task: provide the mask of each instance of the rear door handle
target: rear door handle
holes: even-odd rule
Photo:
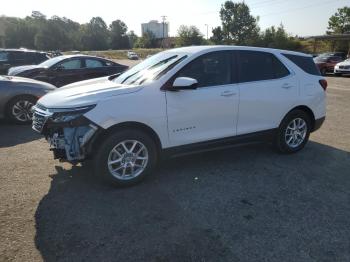
[[[287,89],[288,89],[292,87],[293,87],[293,86],[287,83],[286,83],[282,85],[282,88]]]
[[[228,90],[224,91],[221,93],[221,96],[226,97],[228,97],[236,95],[236,92]]]

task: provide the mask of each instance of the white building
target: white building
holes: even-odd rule
[[[166,23],[159,22],[155,20],[151,20],[150,22],[141,24],[142,35],[148,31],[152,32],[155,36],[157,38],[167,38],[169,33],[169,23],[165,22]]]

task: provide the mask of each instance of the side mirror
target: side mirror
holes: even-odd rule
[[[173,89],[176,90],[191,90],[196,89],[198,85],[198,81],[195,79],[187,77],[179,77],[177,78],[176,78],[173,84]]]

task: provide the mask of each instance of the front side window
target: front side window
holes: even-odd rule
[[[69,69],[67,70],[76,69],[80,69],[81,67],[81,60],[79,59],[72,59],[74,60],[65,61],[67,62],[63,62],[58,66],[64,69]]]
[[[94,59],[85,59],[86,68],[95,68],[102,67],[104,66],[102,62],[98,60]]]
[[[1,62],[5,62],[8,61],[8,52],[0,52],[0,60]]]
[[[248,82],[265,80],[276,79],[284,77],[289,75],[289,71],[273,54],[265,52],[255,51],[239,51],[239,66],[240,64],[239,81],[242,82]]]
[[[225,51],[221,51],[217,52],[214,52],[207,54],[201,56],[188,64],[182,69],[180,71],[177,76],[180,77],[187,77],[195,79],[198,81],[198,87],[216,86],[230,84],[231,82],[231,73],[230,75],[231,67],[231,56],[229,52]]]

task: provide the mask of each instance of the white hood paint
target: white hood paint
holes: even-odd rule
[[[143,88],[141,86],[137,86],[125,85],[117,84],[112,81],[108,80],[108,77],[104,77],[95,79],[83,81],[68,85],[58,89],[42,97],[38,102],[42,105],[48,108],[64,108],[79,107],[98,103],[98,101],[109,98],[114,96],[136,92]]]
[[[349,66],[350,64],[350,59],[348,59],[344,61],[337,64],[337,66]]]

